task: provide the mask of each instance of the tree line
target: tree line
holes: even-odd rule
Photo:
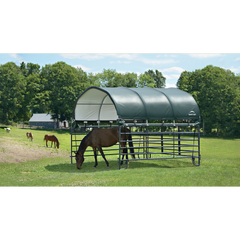
[[[79,95],[90,86],[107,87],[144,87],[163,88],[166,84],[166,78],[157,70],[149,70],[139,75],[135,73],[119,73],[112,69],[105,69],[101,72],[96,74],[84,72],[81,68],[75,68],[63,62],[58,62],[54,64],[48,64],[41,68],[39,64],[27,63],[22,62],[19,66],[12,62],[0,65],[0,122],[7,124],[13,122],[28,121],[31,117],[33,113],[53,113],[56,121],[71,120],[72,115],[75,102]],[[240,76],[222,68],[209,65],[202,69],[196,70],[192,72],[184,71],[180,76],[177,83],[178,88],[191,94],[195,99],[199,106],[202,120],[202,126],[205,133],[210,134],[215,128],[218,134],[227,135],[240,135]]]
[[[147,86],[160,88],[165,86],[165,79],[160,71],[149,70],[139,76],[135,73],[127,73],[123,74],[110,69],[105,69],[100,73],[96,74],[84,72],[81,68],[75,68],[63,62],[58,62],[54,64],[48,64],[41,68],[39,64],[27,63],[22,62],[19,67],[14,62],[9,62],[0,66],[0,122],[8,124],[12,122],[27,121],[30,119],[33,113],[54,113],[53,118],[59,121],[67,120],[70,121],[72,116],[74,105],[77,98],[80,94],[90,86],[109,87],[117,87],[121,86],[128,87],[142,87]]]

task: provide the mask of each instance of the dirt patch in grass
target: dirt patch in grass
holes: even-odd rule
[[[31,142],[25,143],[18,142],[13,140],[9,138],[1,138],[0,141],[0,162],[16,163],[28,161],[26,160],[39,160],[45,157],[49,158],[56,157],[69,157],[69,153],[66,152],[59,149],[51,148],[45,148],[47,147],[37,145]]]

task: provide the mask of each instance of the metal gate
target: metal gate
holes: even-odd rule
[[[138,160],[176,159],[190,158],[193,164],[200,167],[200,128],[198,124],[192,123],[177,123],[155,124],[147,124],[129,124],[124,126],[131,129],[132,140],[134,148],[135,159],[133,158],[128,158],[128,161],[126,161],[126,169],[129,161]],[[122,159],[123,155],[134,155],[128,151],[128,153],[123,153],[123,149],[119,143],[119,169],[121,169]],[[121,144],[121,135],[126,134],[126,133],[119,131],[119,141]],[[198,163],[195,162],[195,159],[198,159]],[[124,148],[128,148],[127,146]]]

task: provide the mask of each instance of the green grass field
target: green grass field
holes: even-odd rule
[[[11,134],[7,133],[4,129],[0,129],[0,154],[2,154],[2,159],[5,154],[18,146],[20,150],[17,150],[16,157],[21,153],[26,155],[26,159],[17,163],[11,162],[0,161],[0,186],[240,186],[240,139],[231,139],[201,138],[201,167],[193,166],[190,159],[172,160],[131,161],[129,169],[119,170],[118,161],[116,157],[106,156],[111,168],[106,168],[105,162],[99,155],[98,160],[98,165],[96,169],[93,168],[95,158],[91,157],[86,158],[81,170],[78,170],[75,163],[71,164],[70,158],[71,138],[70,133],[66,131],[60,130],[55,131],[51,130],[36,130],[24,129],[12,127]],[[58,137],[60,144],[60,149],[46,148],[43,140],[44,134],[53,134]],[[27,141],[26,134],[27,131],[31,131],[35,137],[33,142]],[[33,153],[36,157],[44,155],[38,159],[32,160]],[[7,156],[6,159],[10,160],[16,156]],[[8,148],[4,143],[8,142]],[[52,154],[52,157],[47,156]]]

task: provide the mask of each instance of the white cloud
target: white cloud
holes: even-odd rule
[[[194,58],[197,58],[202,59],[206,58],[219,57],[224,55],[221,54],[190,54],[188,55]]]
[[[176,63],[177,61],[171,59],[167,60],[158,60],[143,58],[138,58],[140,59],[135,59],[142,62],[146,64],[153,65],[159,65],[172,63]]]
[[[13,54],[9,54],[10,56],[14,58],[17,62],[22,63],[20,62],[24,62],[21,57],[22,56],[17,55],[19,54],[11,53]]]
[[[140,72],[134,72],[137,74],[138,78],[141,74]]]
[[[169,87],[173,88],[171,87],[176,88],[177,88],[176,84],[170,84],[166,83],[166,88],[171,88]]]
[[[92,69],[90,68],[88,68],[80,64],[72,66],[76,68],[80,68],[84,71],[88,71]]]
[[[172,74],[168,75],[164,74],[163,75],[167,80],[174,79],[178,80],[180,76],[180,74],[176,75],[178,74]]]
[[[236,58],[235,61],[240,61],[240,58]]]
[[[171,74],[172,78],[177,79],[178,80],[180,76],[180,74],[172,74],[172,76]]]
[[[130,64],[132,62],[128,61],[123,61],[117,60],[119,61],[112,61],[108,63],[112,64],[114,63],[123,64],[121,63],[126,64]]]
[[[125,74],[130,73],[132,72],[128,71],[117,71],[117,73]]]
[[[182,73],[184,70],[185,72],[185,70],[179,67],[172,67],[170,68],[159,70],[161,72],[169,72],[178,73]]]
[[[168,79],[172,79],[171,75],[169,75],[163,74],[164,77],[168,80]]]
[[[240,67],[237,68],[232,66],[229,68],[222,67],[223,69],[233,71],[231,72],[235,72],[235,73],[240,71]]]
[[[60,54],[63,58],[72,59],[79,59],[90,60],[103,59],[105,55],[106,54]]]
[[[139,56],[139,54],[106,54],[105,57],[106,55],[117,58],[121,58],[129,60],[133,60],[142,62],[146,64],[153,65],[159,65],[171,63],[176,63],[177,61],[170,59],[166,60],[150,59],[143,57]],[[129,61],[125,61],[124,63],[130,63]]]
[[[153,65],[159,65],[172,63],[176,63],[178,61],[172,60],[174,59],[162,60],[150,59],[138,56],[140,55],[138,54],[115,54],[112,53],[108,54],[59,54],[63,57],[69,59],[76,59],[93,60],[104,59],[102,58],[108,57],[124,59],[128,60],[129,61],[124,61],[125,64],[130,63],[130,60],[133,60],[142,62],[146,64]],[[109,62],[112,63],[113,63],[113,61]]]
[[[240,72],[240,69],[238,68],[231,67],[230,69],[229,67],[229,70],[236,73],[236,72]]]
[[[164,57],[174,57],[172,58],[178,57],[178,55],[172,54],[164,54]],[[162,57],[162,55],[158,55],[155,57]]]

